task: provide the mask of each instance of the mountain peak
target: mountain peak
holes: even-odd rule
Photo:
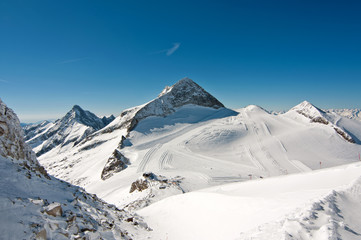
[[[186,77],[180,80],[171,86],[165,87],[162,91],[158,96],[158,97],[147,103],[138,107],[132,109],[132,111],[126,110],[120,115],[123,116],[129,114],[125,122],[130,126],[127,127],[130,132],[137,124],[141,120],[151,116],[161,116],[163,117],[168,115],[174,113],[177,109],[186,105],[193,105],[203,107],[207,107],[217,109],[222,108],[225,106],[191,79]]]
[[[193,80],[187,77],[185,77],[181,79],[175,84],[185,84],[183,83],[192,84],[196,84]]]
[[[74,105],[72,108],[72,110],[77,111],[85,111],[78,105]]]
[[[170,87],[167,86],[161,93],[158,97],[158,99],[162,99],[163,106],[167,104],[173,107],[180,107],[188,104],[192,104],[206,107],[210,107],[218,109],[225,106],[191,79],[187,77],[180,80]],[[156,101],[156,99],[152,101]]]
[[[323,115],[324,111],[318,108],[311,103],[307,101],[304,101],[302,102],[291,109],[289,110],[291,111],[295,111],[301,114],[306,115],[310,117],[319,117]]]

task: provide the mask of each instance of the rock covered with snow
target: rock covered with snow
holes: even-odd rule
[[[290,110],[291,111],[295,111],[300,114],[301,114],[310,119],[312,120],[310,121],[318,121],[314,119],[322,119],[323,123],[324,122],[328,122],[326,118],[325,111],[322,110],[316,107],[309,102],[307,101],[303,101],[303,102],[297,105]],[[328,123],[324,123],[326,124]]]
[[[165,198],[171,196],[185,193],[181,186],[183,178],[179,176],[170,178],[150,172],[144,172],[143,175],[131,184],[129,192],[130,194],[130,199],[136,199],[125,205],[124,209],[131,211],[136,211],[143,208],[148,206]]]
[[[303,102],[294,107],[289,111],[290,113],[295,112],[304,116],[309,119],[311,123],[318,123],[322,124],[327,125],[333,128],[342,138],[351,143],[355,143],[355,141],[345,130],[338,126],[337,127],[337,122],[334,117],[329,113],[316,107],[307,101],[303,101]]]
[[[149,117],[156,116],[164,117],[173,113],[179,108],[188,105],[192,105],[211,108],[215,109],[224,108],[223,104],[192,80],[188,78],[183,78],[172,86],[168,86],[159,94],[157,98],[143,105],[128,109],[122,112],[117,120],[96,134],[105,134],[113,131],[118,128],[123,128],[127,129],[128,133],[134,129],[138,124],[142,120]],[[126,159],[120,152],[123,140],[119,144],[119,148],[114,150],[113,154],[109,157],[108,161],[103,170],[101,178],[104,180],[112,176],[114,172],[120,171],[126,168]]]
[[[49,178],[48,174],[46,172],[42,166],[38,162],[33,151],[31,149],[24,141],[24,137],[22,128],[20,127],[20,123],[18,118],[12,109],[8,108],[5,103],[4,104],[0,98],[0,155],[6,158],[10,158],[17,162],[20,165],[27,169],[27,176],[30,178],[32,174],[36,173],[37,175]]]
[[[155,116],[159,116],[164,117],[175,112],[179,108],[188,105],[192,105],[212,108],[215,109],[223,108],[224,105],[200,86],[192,80],[188,78],[183,78],[173,85],[171,86],[166,86],[158,96],[157,98],[145,104],[132,108],[123,111],[115,121],[103,130],[100,132],[105,133],[111,131],[117,128],[127,128],[129,132],[134,129],[140,121],[148,117]]]
[[[124,156],[118,149],[115,149],[113,153],[109,159],[108,160],[102,171],[101,178],[103,180],[105,180],[109,178],[115,173],[119,172],[125,169],[129,163],[129,159]]]
[[[0,100],[0,213],[0,226],[1,238],[6,239],[129,239],[138,238],[137,234],[146,234],[149,229],[140,217],[110,205],[80,188],[54,178],[50,178],[45,171],[39,171],[40,166],[34,154],[24,140],[19,121],[15,113]]]
[[[104,127],[110,122],[114,120],[114,116],[100,118],[88,111],[83,110],[79,105],[75,105],[65,116],[54,123],[50,123],[44,126],[45,123],[38,126],[29,127],[31,126],[24,127],[27,134],[27,142],[33,147],[36,152],[36,155],[39,156],[51,150],[57,146],[73,145],[77,144],[91,134]]]
[[[26,124],[23,128],[25,135],[25,141],[29,140],[39,134],[40,134],[50,127],[53,126],[53,123],[49,121],[45,120],[40,123],[30,124]],[[46,140],[45,138],[44,140]]]
[[[134,128],[138,122],[147,117],[152,116],[166,116],[174,112],[178,108],[190,104],[200,106],[213,108],[217,109],[225,106],[215,98],[192,80],[188,78],[183,78],[171,87],[166,87],[157,98],[150,102],[146,104],[141,108],[137,112],[134,117],[131,124],[130,129]]]

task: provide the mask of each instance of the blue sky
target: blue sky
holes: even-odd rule
[[[23,122],[32,122],[43,119],[62,117],[75,103],[97,114],[118,114],[126,108],[142,104],[156,97],[166,85],[171,85],[183,77],[190,77],[230,108],[239,108],[253,103],[269,110],[288,109],[306,99],[321,108],[361,108],[361,1],[322,1],[293,0],[277,1],[261,0],[215,1],[148,1],[96,1],[92,0],[82,1],[0,0],[0,97],[9,107],[13,108]]]

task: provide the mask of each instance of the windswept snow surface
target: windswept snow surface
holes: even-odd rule
[[[175,196],[169,197],[139,211],[140,215],[144,216],[149,226],[153,228],[152,239],[239,239],[263,239],[268,240],[291,239],[361,239],[361,204],[360,200],[361,194],[361,163],[356,163],[339,167],[305,173],[283,176],[240,183],[233,183]]]

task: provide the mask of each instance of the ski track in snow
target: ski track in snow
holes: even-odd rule
[[[284,169],[280,163],[274,158],[268,150],[266,146],[263,144],[264,140],[260,138],[260,133],[263,137],[276,139],[277,142],[281,142],[277,138],[272,135],[270,130],[267,124],[263,121],[258,124],[246,113],[242,113],[244,121],[247,119],[249,120],[245,124],[249,130],[249,134],[253,135],[256,140],[256,146],[249,146],[249,155],[254,156],[250,158],[253,164],[257,167],[260,165],[272,175],[279,175],[279,174],[283,175],[288,173],[286,169]],[[286,150],[283,145],[282,152]],[[289,160],[291,166],[294,166]],[[263,134],[258,131],[262,130]],[[295,167],[293,168],[300,169]]]
[[[168,149],[167,151],[163,152],[163,153],[159,159],[159,164],[158,162],[159,168],[159,170],[166,170],[172,168],[172,163],[171,165],[173,158],[173,153],[172,155]]]
[[[249,158],[251,161],[259,170],[264,171],[265,171],[265,167],[264,166],[259,160],[254,157],[253,153],[252,153],[250,148],[244,147],[245,151],[246,151],[248,156],[249,156]]]
[[[149,150],[148,151],[144,156],[138,167],[137,172],[144,172],[146,168],[149,164],[155,152],[156,152],[161,148],[162,144],[157,144]]]

